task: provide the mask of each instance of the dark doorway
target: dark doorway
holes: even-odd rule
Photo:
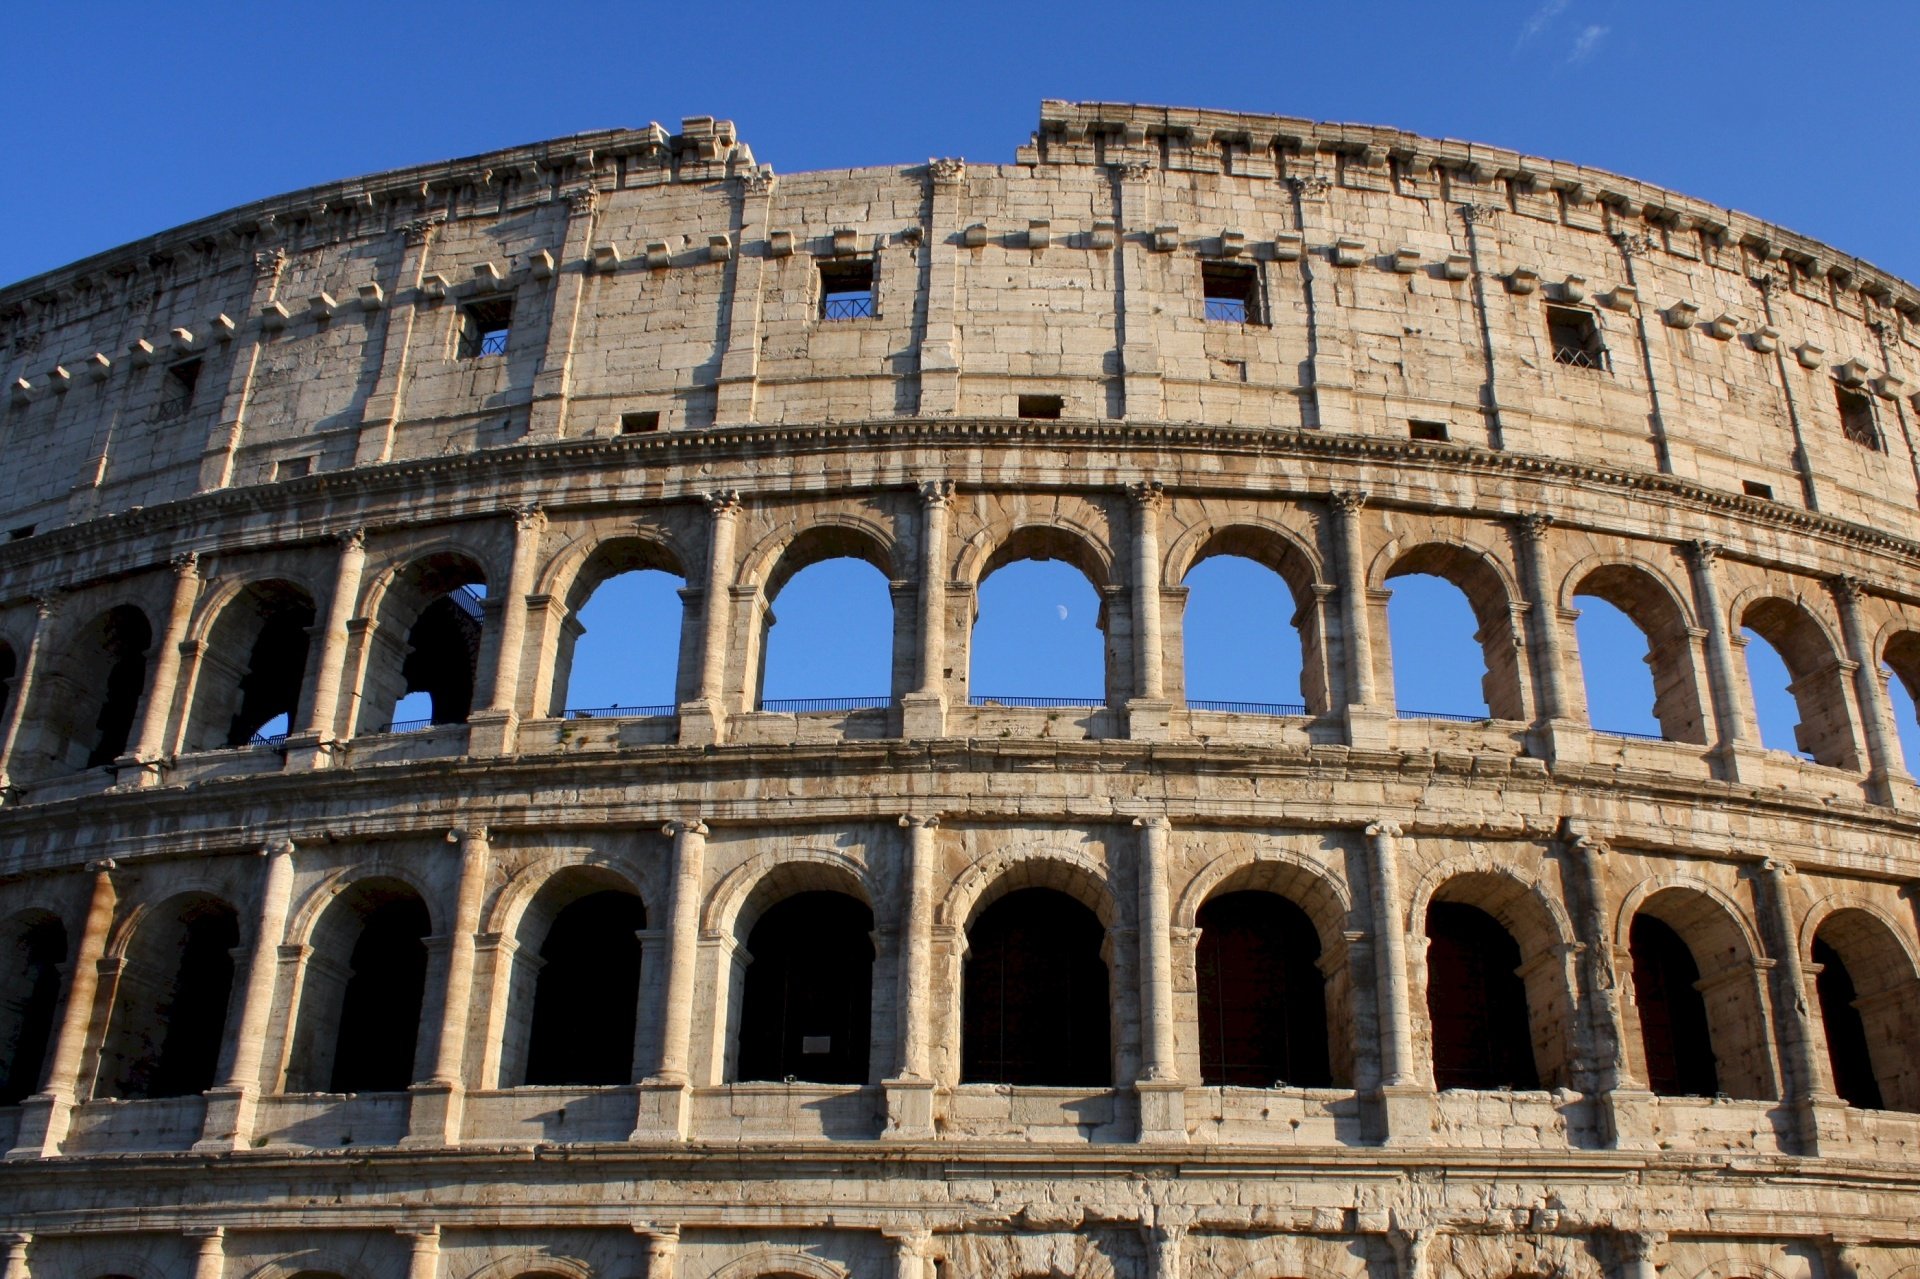
[[[88,768],[110,764],[126,752],[144,688],[146,672],[146,653],[151,641],[151,630],[143,614],[130,606],[120,606],[106,615],[104,633],[104,655],[108,663],[104,683],[104,699],[95,724],[94,744],[87,761]]]
[[[1318,967],[1320,941],[1310,919],[1299,906],[1273,893],[1241,890],[1210,899],[1198,913],[1197,975],[1202,1080],[1207,1084],[1265,1088],[1279,1084],[1308,1087],[1331,1085],[1323,976]]]
[[[60,967],[68,955],[65,929],[57,919],[43,918],[20,929],[0,957],[5,966],[0,978],[5,984],[0,989],[0,1105],[13,1105],[37,1091],[55,1028],[61,985]]]
[[[212,898],[194,898],[180,905],[163,906],[145,923],[130,950],[119,984],[112,1050],[106,1056],[120,1067],[111,1076],[110,1095],[128,1099],[151,1099],[200,1094],[214,1084],[223,1042],[240,934],[235,913],[224,903]]]
[[[351,973],[346,984],[330,1086],[331,1092],[348,1093],[404,1090],[412,1081],[428,957],[424,941],[430,927],[427,909],[417,897],[401,897],[377,905],[368,914],[350,958]]]
[[[464,586],[446,594],[426,606],[408,634],[409,651],[402,668],[405,693],[425,693],[430,700],[433,725],[464,723],[471,712],[484,614],[477,596]]]
[[[636,895],[618,890],[601,890],[577,899],[555,915],[540,953],[543,961],[536,982],[525,1081],[528,1085],[624,1085],[632,1082],[641,946],[637,933],[646,927],[644,906]]]
[[[1656,1094],[1668,1096],[1713,1096],[1719,1092],[1718,1072],[1704,999],[1697,987],[1701,975],[1691,950],[1677,932],[1660,920],[1641,913],[1633,919],[1629,937],[1635,1000],[1640,1020],[1648,1086]]]
[[[1458,903],[1434,902],[1427,911],[1429,1015],[1432,1027],[1435,1082],[1438,1089],[1538,1089],[1525,986],[1517,971],[1522,961],[1518,945],[1496,919],[1477,908]]]
[[[1823,940],[1815,938],[1811,957],[1821,968],[1815,982],[1824,1026],[1835,1090],[1850,1106],[1868,1109],[1884,1109],[1884,1099],[1874,1071],[1865,1024],[1855,1002],[1858,997],[1854,981],[1839,953]]]
[[[870,939],[873,923],[871,910],[857,899],[837,891],[802,892],[769,908],[752,929],[747,945],[752,961],[745,973],[737,1074],[740,1081],[790,1079],[815,1083],[864,1084],[868,1079],[873,947]]]
[[[309,636],[316,615],[310,606],[291,603],[265,621],[250,652],[248,671],[240,680],[241,704],[228,730],[226,745],[234,747],[247,745],[264,726],[284,715],[290,727],[298,718],[298,702],[307,663]]]
[[[1112,1082],[1108,969],[1101,955],[1105,928],[1091,910],[1065,894],[1051,889],[1031,888],[1013,891],[984,909],[971,927],[963,983],[962,1082],[1107,1088]]]

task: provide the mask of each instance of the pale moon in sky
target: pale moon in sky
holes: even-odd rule
[[[1056,606],[1059,619],[1064,621],[1068,618],[1069,612],[1068,608],[1063,603]]]

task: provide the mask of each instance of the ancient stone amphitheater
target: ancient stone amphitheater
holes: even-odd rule
[[[6,464],[0,556],[0,1150],[5,1279],[612,1276],[616,1279],[1452,1279],[1889,1279],[1920,1274],[1920,797],[1900,755],[1889,679],[1920,685],[1919,290],[1778,226],[1610,174],[1453,141],[1274,117],[1051,101],[1012,165],[928,164],[775,177],[720,120],[597,133],[307,190],[212,217],[0,290]],[[759,696],[770,605],[796,571],[837,556],[867,560],[893,583],[893,694],[880,705],[780,706]],[[1077,567],[1102,596],[1106,683],[1100,705],[1019,704],[969,687],[969,644],[984,578],[1031,558]],[[1299,705],[1207,705],[1184,697],[1184,576],[1217,554],[1258,560],[1291,590],[1304,674]],[[566,698],[579,612],[603,582],[640,568],[685,579],[675,704],[588,715]],[[1398,714],[1386,601],[1401,574],[1445,577],[1471,600],[1486,661],[1484,718]],[[1592,731],[1574,617],[1589,596],[1624,609],[1649,639],[1658,739]],[[1752,631],[1784,655],[1800,714],[1798,755],[1762,748],[1741,644]],[[431,723],[394,722],[409,693],[430,695]]]

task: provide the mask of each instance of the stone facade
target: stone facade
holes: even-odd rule
[[[1549,1275],[1596,1279],[1892,1279],[1920,1274],[1920,798],[1900,752],[1886,680],[1920,686],[1920,458],[1913,445],[1920,291],[1781,228],[1613,175],[1472,145],[1271,117],[1052,102],[1013,165],[930,164],[774,177],[720,121],[593,134],[264,200],[0,291],[7,457],[0,553],[0,1065],[4,1276],[499,1276],[1331,1279]],[[1017,952],[986,934],[1016,898],[1089,922],[1095,1064],[1069,1087],[982,1064],[968,974]],[[859,556],[895,583],[893,696],[880,707],[768,711],[757,684],[771,601],[800,567]],[[1104,705],[975,705],[966,655],[981,580],[1029,557],[1074,564],[1104,598]],[[1323,1010],[1324,1064],[1271,1086],[1223,1082],[1213,1047],[1222,899],[1291,909]],[[1182,682],[1184,574],[1218,553],[1259,559],[1292,590],[1305,666],[1300,707],[1189,705]],[[763,1077],[753,984],[781,906],[803,894],[856,920],[810,938],[855,956],[865,1066],[838,1083]],[[676,703],[643,715],[568,716],[566,679],[581,606],[610,575],[643,566],[686,581]],[[1396,717],[1385,599],[1402,572],[1446,576],[1475,606],[1491,719]],[[1615,602],[1649,635],[1661,741],[1589,730],[1574,625],[1577,594]],[[1790,665],[1807,760],[1761,749],[1739,647],[1751,627]],[[1451,998],[1449,910],[1487,920],[1520,958],[1487,965],[1511,1007]],[[1449,1088],[1458,1026],[1519,1017],[1526,1078]],[[393,732],[404,691],[432,691],[438,724]],[[1685,1082],[1686,1016],[1697,1016],[1711,1084]],[[1664,995],[1651,983],[1660,944],[1694,967]]]

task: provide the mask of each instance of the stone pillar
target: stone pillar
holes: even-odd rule
[[[1152,255],[1151,244],[1155,219],[1151,205],[1158,165],[1144,158],[1108,165],[1118,193],[1116,216],[1119,230],[1116,279],[1119,290],[1120,349],[1125,417],[1138,421],[1157,421],[1166,416],[1163,372],[1154,327],[1154,294],[1147,282]]]
[[[36,600],[36,618],[22,663],[10,689],[4,724],[0,729],[0,803],[12,789],[11,772],[26,707],[33,688],[45,639],[58,607],[57,596],[43,595]]]
[[[130,758],[116,762],[116,782],[130,781],[142,787],[156,785],[161,779],[161,763],[181,669],[182,645],[185,641],[201,586],[197,554],[189,552],[174,556],[170,562],[176,581],[167,617],[153,663],[153,668]]]
[[[402,1228],[396,1232],[404,1239],[408,1239],[410,1246],[407,1279],[438,1279],[440,1253],[441,1233],[438,1224],[420,1227]]]
[[[701,635],[700,675],[695,701],[681,707],[679,742],[684,745],[714,745],[723,739],[726,715],[724,700],[730,616],[730,587],[741,502],[736,490],[721,490],[705,495],[710,515]]]
[[[1840,574],[1827,582],[1837,606],[1853,674],[1856,698],[1862,719],[1869,763],[1867,782],[1868,796],[1876,803],[1914,807],[1913,779],[1905,770],[1882,669],[1876,657],[1860,607],[1864,589],[1861,579]]]
[[[386,309],[379,374],[363,408],[359,432],[355,444],[354,466],[376,465],[391,460],[395,428],[403,410],[404,394],[409,383],[412,337],[421,309],[429,304],[421,291],[434,233],[445,219],[437,216],[412,219],[400,227],[405,247],[393,281],[394,295]]]
[[[1868,1241],[1860,1237],[1833,1235],[1823,1242],[1822,1257],[1829,1279],[1865,1279],[1865,1272],[1861,1264],[1861,1246]]]
[[[898,1076],[885,1082],[888,1112],[885,1134],[888,1138],[923,1140],[933,1137],[931,1044],[933,1011],[931,989],[934,898],[939,865],[938,835],[939,814],[901,816],[898,823],[909,832],[901,884],[905,916],[900,935],[897,1038],[900,1048]]]
[[[1183,1225],[1163,1222],[1149,1227],[1147,1231],[1150,1254],[1149,1276],[1153,1279],[1184,1279],[1184,1238],[1187,1228]]]
[[[919,490],[922,506],[921,547],[918,608],[918,687],[902,699],[902,736],[909,739],[937,738],[945,735],[947,550],[950,515],[954,486],[950,480],[922,481]]]
[[[1435,1231],[1427,1226],[1412,1228],[1397,1226],[1389,1230],[1388,1241],[1393,1248],[1399,1279],[1426,1279],[1431,1272],[1430,1257]]]
[[[185,1237],[195,1242],[196,1250],[191,1279],[222,1279],[225,1270],[224,1227],[204,1227],[185,1230]]]
[[[519,715],[518,693],[528,622],[528,602],[538,567],[541,538],[548,522],[540,507],[531,505],[514,510],[515,532],[510,569],[498,615],[499,633],[491,688],[486,707],[470,717],[469,754],[478,758],[513,754]]]
[[[928,278],[924,327],[918,350],[919,391],[917,410],[918,416],[950,416],[958,411],[961,343],[959,291],[961,252],[959,241],[966,171],[963,159],[930,159],[927,168],[930,186],[929,219],[927,230]]]
[[[1596,1096],[1596,1114],[1608,1142],[1616,1148],[1635,1149],[1648,1148],[1652,1141],[1652,1094],[1631,1075],[1626,1050],[1618,971],[1615,965],[1603,863],[1612,851],[1605,842],[1571,830],[1564,842],[1575,895],[1574,933],[1584,949],[1586,990],[1580,1002],[1585,1010],[1592,1073],[1591,1090]]]
[[[1179,1081],[1175,1043],[1172,968],[1172,927],[1168,864],[1171,825],[1165,815],[1137,818],[1134,823],[1140,834],[1136,864],[1142,1059],[1141,1077],[1135,1085],[1140,1107],[1140,1140],[1160,1142],[1185,1142],[1184,1085]]]
[[[1763,935],[1773,958],[1771,990],[1776,1035],[1781,1051],[1782,1097],[1797,1116],[1802,1154],[1830,1153],[1845,1142],[1845,1104],[1827,1088],[1820,1053],[1824,1038],[1813,1008],[1801,959],[1788,879],[1796,872],[1791,863],[1768,857],[1757,864],[1756,885]]]
[[[705,849],[709,828],[698,818],[668,822],[662,832],[672,838],[672,872],[667,925],[667,956],[658,1061],[649,1078],[640,1083],[640,1110],[633,1140],[685,1139],[688,1133],[692,1024],[699,945],[699,914],[704,881]]]
[[[1659,1268],[1665,1263],[1667,1237],[1662,1231],[1622,1231],[1616,1236],[1620,1257],[1620,1279],[1658,1279]]]
[[[1400,826],[1384,818],[1365,827],[1365,834],[1369,842],[1372,922],[1378,941],[1373,948],[1376,964],[1376,996],[1381,1042],[1380,1128],[1386,1145],[1425,1144],[1430,1138],[1430,1096],[1414,1058],[1404,910],[1397,865]]]
[[[1164,649],[1161,609],[1160,518],[1166,502],[1162,483],[1146,480],[1129,488],[1134,521],[1131,574],[1135,684],[1133,697],[1128,704],[1128,736],[1142,740],[1166,740],[1170,735],[1170,704],[1165,694]]]
[[[1566,650],[1557,598],[1549,571],[1546,535],[1552,517],[1537,513],[1524,516],[1516,522],[1519,558],[1530,621],[1530,642],[1537,708],[1534,744],[1539,753],[1552,761],[1583,763],[1589,758],[1587,726],[1574,720]]]
[[[411,1086],[409,1133],[403,1144],[438,1147],[455,1144],[459,1140],[466,1082],[465,1049],[472,1005],[477,935],[481,926],[491,854],[486,826],[451,829],[446,841],[459,847],[461,858],[453,920],[450,928],[445,969],[445,989],[435,1047],[434,1065],[429,1080]]]
[[[530,442],[554,440],[568,436],[572,362],[578,323],[588,285],[588,258],[602,201],[599,193],[590,187],[579,187],[561,194],[569,211],[554,278],[546,344],[539,372],[535,376],[530,404],[527,437]]]
[[[641,1239],[646,1258],[644,1279],[675,1279],[680,1232],[678,1228],[648,1223],[635,1225],[634,1229]]]
[[[0,1243],[4,1244],[4,1268],[0,1270],[0,1279],[32,1279],[28,1261],[28,1252],[33,1239],[30,1233],[12,1233],[0,1237]]]
[[[258,1099],[264,1088],[261,1069],[266,1032],[273,1007],[279,954],[292,894],[294,842],[284,839],[260,850],[266,861],[257,921],[248,965],[231,1065],[221,1084],[207,1092],[202,1134],[194,1149],[205,1151],[244,1149],[250,1144]]]
[[[80,1087],[84,1052],[92,1021],[100,972],[115,913],[116,893],[110,876],[115,864],[110,859],[88,863],[94,877],[90,902],[79,942],[71,963],[68,989],[59,1029],[53,1043],[41,1091],[23,1100],[15,1146],[6,1154],[8,1159],[45,1157],[57,1154],[68,1130],[73,1105]]]
[[[715,425],[749,424],[755,420],[764,290],[771,198],[778,179],[769,169],[750,169],[739,175],[739,217],[731,270],[731,291],[725,349],[721,355],[715,391]],[[756,246],[750,255],[748,245]]]
[[[320,636],[321,646],[311,695],[307,700],[307,724],[287,744],[288,769],[325,767],[339,734],[338,715],[343,673],[349,640],[349,627],[358,604],[360,585],[366,557],[364,529],[354,528],[340,535],[340,547],[333,592]]]
[[[1741,769],[1740,755],[1754,746],[1741,706],[1740,683],[1745,674],[1737,660],[1719,589],[1717,561],[1721,548],[1709,541],[1697,540],[1686,546],[1697,612],[1705,628],[1711,706],[1715,722],[1713,757],[1723,779],[1738,780]]]
[[[1351,490],[1329,494],[1329,508],[1334,527],[1334,546],[1345,664],[1345,707],[1349,745],[1385,748],[1390,735],[1391,708],[1380,705],[1376,689],[1372,650],[1370,604],[1361,515],[1368,494]]]
[[[198,490],[204,492],[226,487],[232,482],[234,462],[245,435],[246,420],[260,364],[260,354],[270,336],[260,328],[250,326],[249,338],[237,342],[233,333],[216,331],[217,341],[227,350],[239,349],[227,369],[227,376],[216,410],[214,425],[209,429],[200,461]],[[282,250],[254,254],[255,275],[245,315],[256,316],[275,299],[287,259]],[[210,374],[214,364],[211,351],[202,343],[194,348],[208,356],[203,366]]]
[[[925,1228],[914,1228],[903,1230],[884,1230],[883,1234],[893,1244],[893,1279],[929,1279],[928,1265],[932,1236],[931,1231]]]

